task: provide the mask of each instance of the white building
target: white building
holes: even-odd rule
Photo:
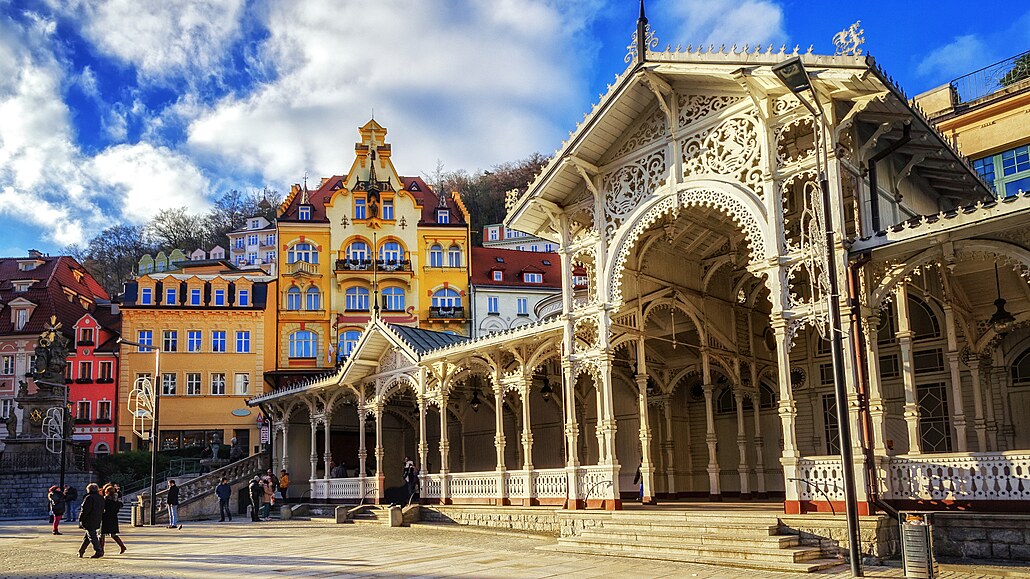
[[[473,335],[478,337],[533,323],[551,314],[560,313],[560,298],[562,282],[560,275],[560,260],[557,255],[483,247],[473,247],[471,254],[470,286],[472,295],[473,321]],[[540,305],[553,301],[557,307],[544,309]]]
[[[230,241],[229,258],[236,266],[245,269],[256,267],[263,269],[270,275],[275,275],[276,269],[276,226],[260,215],[248,218],[245,226],[226,234]]]
[[[535,252],[556,252],[558,245],[552,241],[540,238],[521,231],[508,228],[501,224],[490,224],[483,227],[483,247]]]

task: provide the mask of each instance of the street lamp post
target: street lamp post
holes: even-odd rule
[[[159,376],[159,362],[161,349],[155,345],[144,344],[119,337],[117,342],[142,349],[152,349],[155,355],[154,377],[152,382],[153,402],[152,425],[150,433],[151,466],[150,471],[150,525],[156,525],[156,476],[157,450],[157,441],[159,422],[159,405],[160,401]]]
[[[846,514],[848,531],[850,567],[853,576],[862,577],[859,525],[856,490],[847,399],[847,387],[845,381],[843,363],[843,345],[836,260],[834,255],[835,237],[831,218],[830,197],[825,165],[821,161],[820,156],[826,156],[826,144],[824,135],[825,119],[818,107],[818,98],[800,57],[796,57],[774,66],[771,70],[779,79],[813,115],[813,119],[818,125],[816,132],[818,143],[816,161],[822,197],[825,239],[827,255],[827,272],[829,279],[829,328],[831,336],[831,352],[837,416],[839,427]],[[806,91],[810,92],[816,107],[809,103],[801,94]]]

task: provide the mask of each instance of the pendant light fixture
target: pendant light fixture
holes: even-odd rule
[[[1005,308],[1006,300],[1001,297],[1000,286],[1000,281],[997,262],[995,262],[996,285],[998,298],[993,302],[997,309],[990,319],[989,323],[991,327],[999,336],[1003,336],[1010,332],[1016,319]]]

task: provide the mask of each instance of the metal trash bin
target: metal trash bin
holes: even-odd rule
[[[931,515],[927,513],[900,513],[900,525],[904,574],[905,578],[933,579],[939,576],[938,566],[933,554],[932,533],[932,522]]]
[[[134,527],[140,527],[144,526],[144,505],[142,496],[140,496],[136,502],[131,505],[132,508],[131,513],[131,525]]]

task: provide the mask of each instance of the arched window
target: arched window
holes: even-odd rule
[[[460,294],[456,291],[450,288],[443,288],[434,293],[432,297],[432,306],[438,308],[450,308],[461,307],[462,304]]]
[[[98,442],[95,446],[93,452],[96,455],[105,455],[110,454],[110,450],[107,444],[103,442]]]
[[[731,413],[736,411],[736,403],[733,391],[729,388],[724,388],[715,393],[716,398],[715,403],[717,413]]]
[[[348,259],[358,263],[369,259],[370,252],[368,244],[363,241],[354,241],[346,248],[346,255]]]
[[[346,330],[339,337],[339,351],[338,355],[340,359],[346,358],[350,356],[354,349],[360,336],[360,331],[354,330]]]
[[[443,250],[440,245],[436,244],[436,245],[431,246],[429,253],[429,262],[430,267],[443,267]]]
[[[382,290],[383,300],[383,308],[387,311],[399,312],[405,310],[405,292],[403,288],[397,287],[387,287]]]
[[[321,305],[320,292],[318,288],[312,285],[306,292],[306,310],[321,310]]]
[[[930,307],[922,300],[913,296],[909,296],[909,310],[910,326],[913,333],[913,339],[918,340],[924,340],[940,338],[940,327],[937,318]]]
[[[772,387],[763,382],[760,385],[760,409],[768,409],[775,408],[777,403],[778,395]]]
[[[300,310],[302,301],[301,296],[301,290],[297,287],[293,285],[286,293],[286,310]]]
[[[1021,354],[1014,362],[1011,368],[1012,381],[1014,386],[1023,386],[1030,385],[1030,348]]]
[[[362,287],[350,287],[345,292],[345,309],[348,311],[367,311],[369,308],[369,290]]]
[[[379,259],[388,264],[395,264],[401,260],[402,256],[402,252],[400,244],[394,241],[388,241],[381,246],[379,253]]]
[[[288,263],[294,263],[300,261],[312,264],[318,264],[318,251],[312,244],[306,243],[298,243],[289,248],[287,258]]]
[[[302,330],[292,333],[289,337],[289,358],[313,358],[317,357],[317,336],[314,332],[307,330]]]
[[[461,267],[461,249],[456,245],[452,245],[448,250],[448,267],[455,268]]]

